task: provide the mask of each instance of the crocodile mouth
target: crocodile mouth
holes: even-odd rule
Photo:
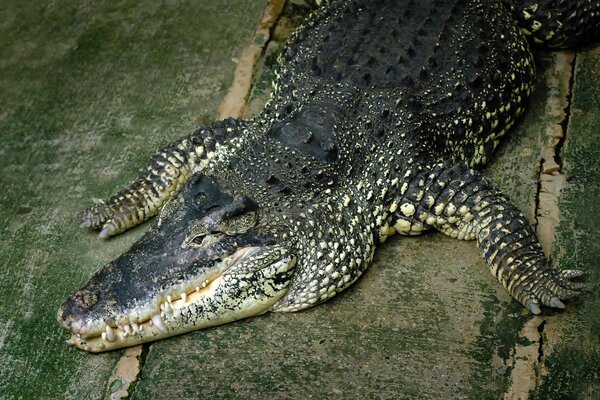
[[[209,272],[176,287],[157,294],[149,301],[144,301],[145,305],[138,304],[112,317],[105,312],[73,313],[73,308],[66,304],[74,298],[85,297],[85,288],[71,296],[61,307],[58,314],[59,323],[73,334],[66,342],[88,352],[102,352],[157,340],[261,314],[268,311],[286,293],[292,270],[295,265],[295,258],[288,255],[278,246],[257,247],[253,246],[239,249],[213,266]]]

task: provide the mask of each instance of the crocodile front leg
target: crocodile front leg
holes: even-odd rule
[[[476,239],[481,253],[488,264],[492,273],[515,298],[534,314],[541,313],[540,304],[551,307],[564,308],[562,300],[571,298],[579,294],[583,284],[570,281],[584,274],[579,270],[559,270],[551,267],[533,230],[522,213],[508,199],[476,172],[461,164],[450,166],[439,164],[430,170],[416,174],[415,178],[411,180],[401,198],[397,199],[392,206],[396,213],[395,230],[404,234],[414,234],[433,226],[451,237],[467,240]]]
[[[238,136],[246,122],[233,119],[228,119],[216,122],[205,128],[200,129],[191,134],[173,142],[161,150],[151,159],[149,167],[139,175],[131,185],[108,199],[97,204],[81,212],[82,226],[101,230],[98,236],[105,238],[115,235],[135,226],[156,215],[167,201],[178,193],[189,180],[194,172],[201,171],[218,151],[220,147],[224,145],[232,138]]]

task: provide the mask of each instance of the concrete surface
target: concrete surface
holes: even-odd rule
[[[63,298],[82,285],[96,269],[126,249],[146,228],[142,227],[105,242],[79,227],[74,214],[94,197],[106,197],[130,181],[155,150],[172,139],[213,119],[241,68],[239,63],[250,46],[263,46],[256,68],[258,76],[244,114],[256,113],[267,96],[275,53],[306,9],[292,1],[286,6],[269,41],[256,35],[267,3],[260,1],[204,1],[199,4],[121,1],[74,4],[63,0],[37,5],[8,0],[0,5],[0,255],[0,399],[95,399],[128,397],[134,399],[200,398],[279,399],[477,399],[522,398],[584,399],[600,397],[600,272],[596,256],[600,247],[600,187],[600,47],[580,51],[538,54],[538,88],[528,111],[485,174],[513,198],[535,224],[555,264],[563,268],[582,268],[588,271],[589,291],[564,312],[549,311],[540,317],[529,317],[497,284],[480,259],[474,243],[456,241],[436,233],[413,239],[392,238],[378,251],[374,265],[357,284],[328,303],[298,314],[274,314],[190,334],[127,351],[92,356],[66,346],[67,335],[55,323],[55,313]]]

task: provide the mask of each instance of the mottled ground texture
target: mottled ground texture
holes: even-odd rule
[[[272,314],[125,351],[93,356],[66,346],[66,336],[54,319],[63,298],[86,282],[94,271],[127,248],[145,230],[145,226],[106,242],[79,227],[74,214],[96,197],[106,197],[130,181],[156,149],[182,134],[218,117],[221,103],[236,80],[236,98],[245,98],[243,82],[254,83],[244,114],[256,113],[267,96],[276,52],[307,9],[291,1],[279,15],[283,1],[275,1],[265,16],[266,1],[235,0],[180,3],[172,1],[27,2],[4,0],[0,4],[0,364],[0,399],[99,399],[106,398],[159,399],[186,398],[269,399],[489,399],[587,399],[600,397],[600,202],[600,46],[573,52],[538,53],[539,84],[530,108],[486,173],[527,212],[557,266],[588,270],[589,292],[562,312],[546,312],[542,317],[531,317],[504,292],[487,271],[473,243],[458,242],[440,234],[389,240],[378,253],[373,267],[354,287],[322,306],[297,314]],[[265,19],[277,25],[266,38]]]

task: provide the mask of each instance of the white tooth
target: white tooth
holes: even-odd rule
[[[164,318],[166,314],[165,313],[164,311],[160,313],[160,315],[163,319]]]
[[[152,317],[152,321],[157,329],[163,333],[167,333],[168,331],[162,319],[159,315],[156,315]]]
[[[128,325],[124,325],[124,329],[126,334],[129,335],[131,334],[132,330],[130,326]]]
[[[183,301],[185,303],[187,299],[187,294],[186,292],[182,292],[181,294],[181,298]]]
[[[167,295],[167,299],[168,303],[171,303],[172,302],[172,298],[171,295]]]
[[[198,286],[195,288],[196,292],[200,292],[200,287]]]
[[[102,332],[101,335],[102,339],[105,341],[107,340],[107,336],[106,332]]]
[[[112,342],[116,341],[117,337],[114,331],[111,327],[107,325],[105,329],[106,336],[106,340],[110,342]]]
[[[164,304],[166,303],[161,303],[160,306],[160,310],[163,311],[164,311],[164,306],[165,308]]]
[[[81,338],[81,334],[79,333],[76,334],[77,338]]]
[[[141,329],[139,325],[136,323],[132,323],[131,326],[136,333],[141,333]]]
[[[120,337],[123,341],[126,337],[127,339],[128,334],[126,332],[122,332],[124,333],[121,333]]]
[[[208,285],[208,280],[207,280],[203,282],[202,285],[203,288],[206,287],[207,283]]]

